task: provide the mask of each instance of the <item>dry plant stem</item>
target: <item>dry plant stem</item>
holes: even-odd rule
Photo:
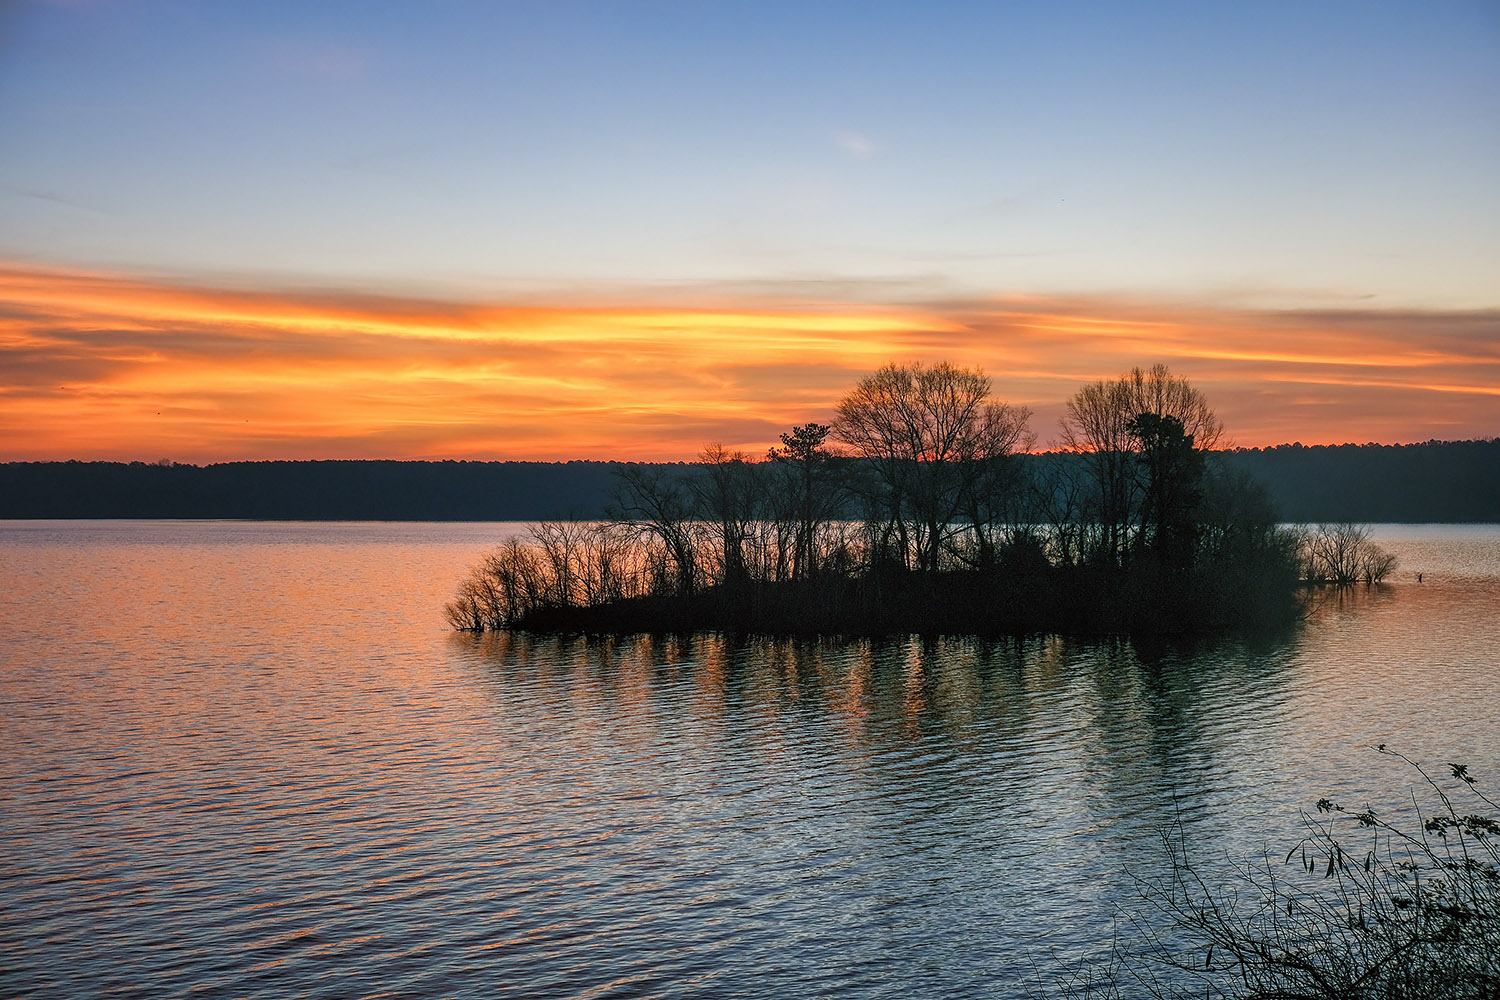
[[[1316,815],[1303,814],[1307,833],[1284,857],[1232,864],[1227,875],[1214,875],[1190,853],[1190,834],[1180,819],[1163,834],[1167,870],[1158,877],[1137,879],[1142,907],[1122,917],[1114,951],[1105,967],[1063,977],[1057,996],[1076,997],[1340,998],[1344,1000],[1478,1000],[1500,996],[1500,829],[1495,801],[1478,789],[1466,766],[1452,763],[1447,786],[1419,763],[1382,745],[1376,752],[1399,760],[1419,776],[1409,809],[1391,820],[1370,809],[1355,812],[1327,799],[1319,800]],[[1488,815],[1461,812],[1454,799],[1458,792],[1471,796]]]

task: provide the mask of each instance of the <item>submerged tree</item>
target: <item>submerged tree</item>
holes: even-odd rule
[[[1302,577],[1309,582],[1347,585],[1359,582],[1379,583],[1397,567],[1396,558],[1371,540],[1369,527],[1348,523],[1323,523],[1303,532],[1301,540]]]

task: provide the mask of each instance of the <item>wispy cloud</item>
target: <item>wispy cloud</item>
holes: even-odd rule
[[[837,145],[854,157],[862,159],[868,158],[876,152],[877,148],[874,142],[862,133],[850,131],[842,131],[835,134],[834,139]]]
[[[75,197],[51,190],[22,187],[0,181],[0,190],[16,196],[42,201],[88,212],[96,212],[103,211],[100,207]]]
[[[16,265],[0,267],[0,458],[227,458],[297,457],[566,458],[689,458],[709,439],[758,453],[794,422],[831,419],[836,401],[858,377],[891,360],[947,360],[985,368],[1003,399],[1031,406],[1043,445],[1051,438],[1065,401],[1081,383],[1164,361],[1205,389],[1238,444],[1419,440],[1500,435],[1500,314],[1486,313],[1216,311],[1099,300],[1021,299],[948,301],[901,307],[846,303],[789,307],[750,298],[579,306],[545,302],[479,302],[331,292],[249,292]]]

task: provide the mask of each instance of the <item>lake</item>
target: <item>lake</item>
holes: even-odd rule
[[[440,613],[469,567],[514,524],[0,521],[0,994],[22,997],[825,997],[1018,996],[1031,971],[1107,948],[1117,910],[1135,898],[1129,876],[1160,865],[1160,830],[1177,820],[1205,859],[1285,853],[1301,831],[1299,812],[1325,793],[1353,804],[1401,802],[1412,776],[1368,748],[1383,742],[1429,764],[1464,760],[1491,794],[1500,786],[1500,526],[1375,525],[1375,538],[1402,560],[1390,584],[1319,595],[1302,629],[1278,639],[1139,649],[1128,641],[910,639],[817,642],[696,636],[599,640],[453,634]]]

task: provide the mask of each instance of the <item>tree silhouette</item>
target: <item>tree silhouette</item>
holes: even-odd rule
[[[872,524],[880,557],[908,566],[914,556],[917,569],[937,570],[940,556],[983,479],[985,463],[1011,454],[1027,437],[1029,410],[990,401],[991,382],[981,371],[939,362],[931,366],[890,364],[861,380],[839,404],[835,431],[872,469],[877,484],[865,493],[871,502]]]
[[[835,456],[824,446],[832,427],[814,422],[795,426],[791,432],[780,434],[781,446],[768,449],[768,458],[783,470],[778,511],[785,516],[777,518],[789,525],[791,535],[789,577],[802,580],[817,573],[819,552],[818,538],[822,528],[838,515],[846,489],[834,462]]]
[[[1061,426],[1061,443],[1067,450],[1083,455],[1094,485],[1088,514],[1099,530],[1091,554],[1103,562],[1118,564],[1134,535],[1143,495],[1136,456],[1142,444],[1132,425],[1142,413],[1175,420],[1185,436],[1201,451],[1214,448],[1222,434],[1222,426],[1204,397],[1187,379],[1173,376],[1165,365],[1158,364],[1147,371],[1137,368],[1111,382],[1101,381],[1084,386],[1069,401]]]
[[[672,587],[680,594],[691,594],[697,589],[699,573],[698,521],[693,498],[682,477],[661,466],[627,465],[617,470],[612,502],[608,511],[610,519],[634,531],[637,535],[659,540],[671,562],[670,572]]]
[[[1127,427],[1139,448],[1138,460],[1145,479],[1143,491],[1141,545],[1154,551],[1165,565],[1180,568],[1188,566],[1193,558],[1198,508],[1203,498],[1204,459],[1201,451],[1194,447],[1194,437],[1184,431],[1183,424],[1177,417],[1144,411],[1133,418]]]
[[[755,532],[762,508],[762,479],[744,452],[728,450],[719,442],[708,444],[700,453],[701,474],[692,477],[687,481],[699,516],[715,532],[720,560],[720,577],[727,584],[740,585],[750,577],[745,549]]]

